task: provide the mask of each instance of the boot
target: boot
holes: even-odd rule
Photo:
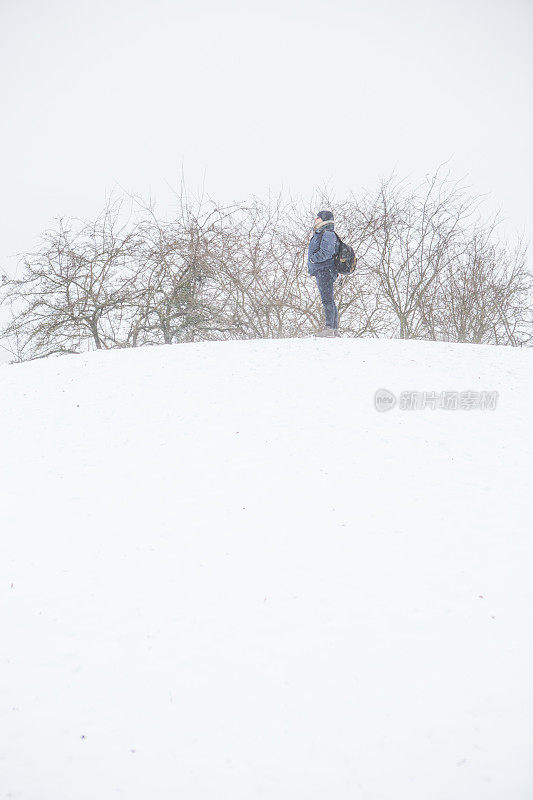
[[[327,337],[327,338],[336,336],[335,335],[335,331],[333,328],[325,327],[325,328],[315,334],[316,337]]]

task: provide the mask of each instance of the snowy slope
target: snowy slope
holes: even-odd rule
[[[440,343],[340,339],[228,342],[103,352],[0,367],[0,525],[0,797],[21,800],[176,800],[349,800],[529,800],[533,795],[533,505],[531,500],[533,351]],[[500,393],[497,410],[374,411],[373,394],[381,386],[393,391],[494,390]]]

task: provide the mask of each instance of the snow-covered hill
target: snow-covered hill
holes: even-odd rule
[[[532,429],[533,351],[440,343],[340,339],[228,342],[93,353],[0,368],[1,474],[0,798],[23,800],[215,800],[529,800],[533,795],[533,620]],[[496,410],[374,410],[375,390],[406,391],[498,391]]]

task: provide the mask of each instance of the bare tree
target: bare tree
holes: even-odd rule
[[[532,318],[532,277],[526,266],[526,249],[520,242],[513,248],[499,246],[493,241],[494,224],[475,230],[460,249],[455,258],[450,258],[436,286],[434,302],[426,309],[427,322],[434,338],[451,341],[498,344],[521,346],[531,342],[533,333]]]
[[[423,311],[428,304],[428,298],[434,297],[434,287],[452,254],[457,250],[457,240],[462,240],[464,227],[468,226],[479,205],[479,199],[468,194],[466,190],[438,171],[422,186],[412,190],[392,179],[382,182],[376,198],[366,197],[360,208],[371,234],[372,241],[368,254],[369,265],[377,280],[378,290],[390,313],[391,334],[403,338],[427,338],[430,334]]]
[[[3,334],[16,340],[19,358],[35,358],[53,354],[77,352],[90,344],[97,349],[130,344],[120,339],[124,310],[130,303],[130,290],[138,264],[135,257],[139,241],[136,227],[122,221],[123,201],[109,202],[95,222],[82,224],[76,232],[72,224],[59,219],[56,227],[43,234],[41,248],[22,257],[22,277],[4,281],[3,303],[9,304],[13,317]]]

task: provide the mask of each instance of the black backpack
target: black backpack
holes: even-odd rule
[[[354,272],[357,261],[353,248],[349,245],[343,242],[337,234],[336,234],[339,245],[334,257],[336,270],[342,274],[349,274]]]

